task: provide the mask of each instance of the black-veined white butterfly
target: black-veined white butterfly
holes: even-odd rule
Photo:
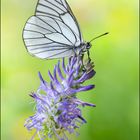
[[[90,42],[85,42],[83,39],[78,23],[70,7],[66,1],[67,0],[39,0],[36,8],[35,15],[29,18],[25,25],[23,32],[23,37],[27,50],[30,54],[39,58],[45,59],[49,59],[65,57],[69,57],[75,55],[81,55],[85,52],[89,52],[91,45],[92,44],[89,43],[95,39],[95,38],[91,40]],[[108,33],[106,33],[97,37],[96,38],[97,38],[106,34]]]

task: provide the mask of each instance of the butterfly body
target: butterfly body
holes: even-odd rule
[[[84,52],[89,52],[89,50],[91,46],[91,44],[87,42],[84,42],[78,23],[70,7],[66,1],[67,0],[39,0],[37,6],[35,13],[35,15],[29,18],[25,25],[23,32],[23,37],[25,45],[27,50],[30,54],[39,58],[46,59],[52,59],[56,58],[69,57],[75,55],[83,55]]]

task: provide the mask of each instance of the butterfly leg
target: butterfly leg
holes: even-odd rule
[[[87,50],[88,60],[89,62],[88,63],[92,62],[91,61],[90,54],[89,50]]]
[[[84,54],[85,53],[81,54],[82,66],[82,71],[85,72],[86,70],[84,63]]]

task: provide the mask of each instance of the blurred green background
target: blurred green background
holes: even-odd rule
[[[83,108],[83,116],[87,119],[88,123],[80,128],[80,137],[73,137],[72,140],[138,140],[138,97],[138,20],[138,0],[119,0],[115,1],[111,0],[68,0],[78,20],[85,39],[88,41],[92,38],[109,30],[110,34],[107,36],[99,39],[93,42],[93,46],[90,51],[92,59],[95,63],[96,76],[88,83],[93,83],[97,86],[94,90],[84,93],[79,93],[78,97],[83,100],[89,102],[94,103],[98,106],[95,108]],[[40,71],[46,80],[49,80],[47,76],[47,71],[52,69],[57,60],[41,60],[27,54],[27,53],[22,40],[22,30],[27,19],[34,13],[37,2],[37,0],[2,0],[2,57],[2,72],[1,100],[2,116],[1,120],[2,130],[1,140],[30,140],[31,135],[24,127],[24,121],[28,116],[33,114],[33,105],[29,103],[33,101],[28,95],[31,91],[36,91],[40,83],[37,73]]]

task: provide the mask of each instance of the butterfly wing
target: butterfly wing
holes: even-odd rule
[[[38,3],[35,14],[38,15],[43,15],[47,16],[60,20],[65,23],[68,27],[70,27],[80,40],[82,40],[82,36],[80,30],[77,20],[74,15],[69,5],[66,1],[67,0],[39,0]]]
[[[82,36],[77,22],[69,6],[65,0],[39,0],[37,6],[35,14],[35,16],[32,16],[27,22],[24,28],[23,35],[25,45],[29,53],[37,57],[46,59],[50,59],[63,57],[70,56],[74,55],[74,49],[77,45],[78,47],[82,41]]]

